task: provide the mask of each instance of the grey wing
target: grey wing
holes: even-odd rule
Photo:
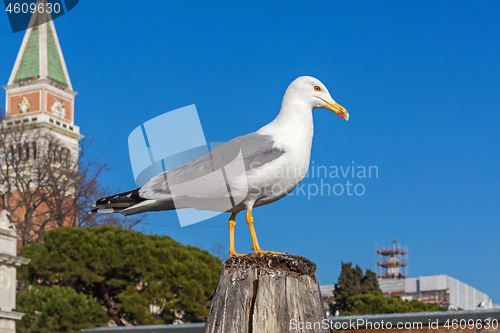
[[[197,159],[181,166],[164,172],[154,177],[140,189],[139,193],[141,197],[148,199],[156,199],[171,200],[172,193],[171,188],[177,187],[174,191],[176,196],[180,194],[191,197],[202,198],[218,198],[228,196],[227,184],[220,180],[221,173],[216,171],[222,168],[233,177],[264,165],[280,157],[285,152],[275,147],[272,136],[253,133],[238,137],[221,145]],[[238,157],[240,153],[243,160],[244,168],[233,163]]]

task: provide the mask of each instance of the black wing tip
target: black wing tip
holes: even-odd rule
[[[136,204],[142,201],[146,200],[139,195],[139,188],[133,190],[113,195],[99,199],[93,202],[93,207],[104,207],[111,206],[111,207],[115,206],[120,205],[120,207],[128,207],[132,205]]]

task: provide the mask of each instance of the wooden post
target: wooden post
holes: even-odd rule
[[[304,257],[290,255],[250,254],[245,256],[229,258],[224,264],[205,326],[204,333],[256,333],[281,332],[285,333],[294,332],[331,332],[325,327],[326,323],[326,314],[322,304],[319,286],[315,275],[316,265]]]

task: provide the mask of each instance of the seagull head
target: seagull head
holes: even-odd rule
[[[300,99],[300,101],[307,104],[311,109],[324,108],[328,109],[334,112],[342,118],[343,118],[347,121],[349,118],[349,114],[346,109],[336,102],[331,96],[324,84],[316,78],[308,76],[301,76],[294,80],[289,86],[285,94],[284,100],[288,97],[293,100]]]

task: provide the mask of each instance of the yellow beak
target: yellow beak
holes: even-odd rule
[[[333,104],[321,98],[319,99],[323,100],[326,104],[326,108],[334,112],[338,115],[343,118],[347,121],[349,120],[349,114],[345,108],[340,105],[341,104],[335,103]]]

